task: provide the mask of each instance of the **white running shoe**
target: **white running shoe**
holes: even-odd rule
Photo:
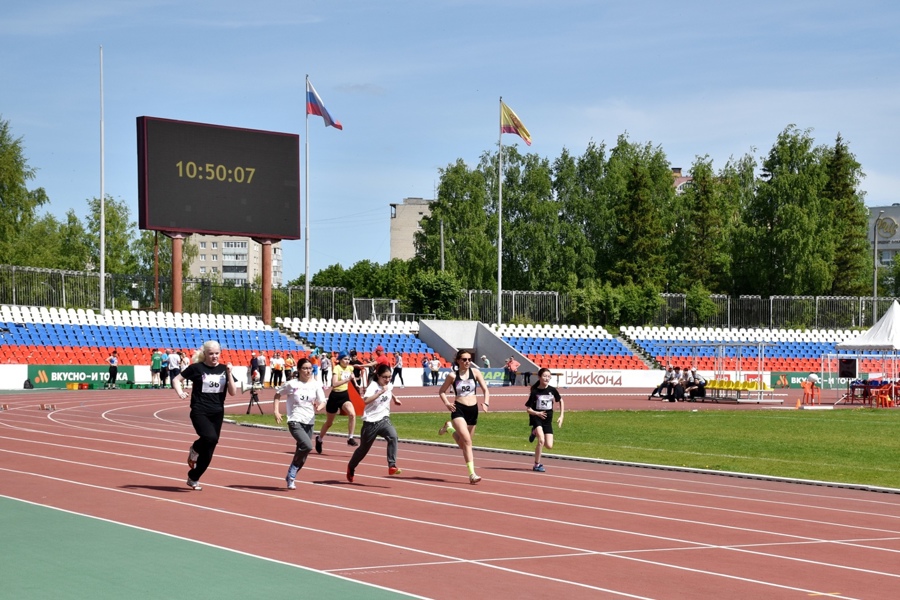
[[[469,475],[469,480],[470,484],[475,484],[479,483],[482,479],[481,477],[474,473]]]
[[[200,481],[194,481],[190,479],[187,479],[187,486],[197,491],[202,490],[202,488],[199,482]]]

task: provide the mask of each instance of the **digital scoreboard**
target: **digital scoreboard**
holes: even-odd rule
[[[139,229],[171,232],[236,235],[270,239],[300,239],[300,192],[299,135],[163,119],[143,116],[137,118],[139,206]]]

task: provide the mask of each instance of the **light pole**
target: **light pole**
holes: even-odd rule
[[[877,321],[878,274],[878,227],[884,213],[883,209],[879,214],[874,223],[873,232],[873,309],[872,325],[874,326]]]

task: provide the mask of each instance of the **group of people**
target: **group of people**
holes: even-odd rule
[[[346,478],[352,483],[358,466],[379,436],[387,441],[388,476],[394,476],[403,472],[397,465],[398,435],[390,419],[391,405],[403,404],[393,392],[394,366],[379,345],[374,360],[362,364],[355,351],[340,353],[332,374],[330,395],[326,399],[323,385],[313,377],[313,364],[309,358],[300,358],[290,379],[276,388],[273,414],[278,425],[286,417],[289,432],[295,441],[295,449],[285,477],[286,487],[292,490],[296,488],[295,481],[313,448],[321,455],[324,439],[336,416],[342,414],[348,416],[348,445],[356,447],[347,465]],[[218,442],[224,418],[225,396],[236,394],[236,380],[231,363],[220,363],[221,346],[213,340],[204,343],[194,356],[193,362],[172,378],[172,386],[181,400],[190,397],[190,418],[198,437],[189,448],[187,486],[195,490],[201,490],[200,479],[208,468]],[[479,416],[477,389],[481,388],[483,396],[482,409],[487,412],[490,406],[490,393],[480,369],[473,363],[471,351],[462,349],[457,352],[453,368],[440,387],[439,396],[450,415],[439,431],[439,435],[450,434],[462,452],[471,485],[482,481],[475,469],[472,440]],[[529,420],[530,442],[536,442],[533,471],[545,472],[541,459],[542,450],[553,448],[554,402],[559,404],[558,427],[563,427],[564,403],[558,391],[550,383],[550,369],[542,368],[525,404]],[[356,413],[349,391],[350,385],[359,390],[364,408],[359,442],[354,439]],[[315,414],[325,408],[326,421],[314,439]],[[281,397],[285,397],[285,414],[281,413]],[[189,381],[192,385],[189,395],[186,386]]]
[[[190,364],[190,360],[184,352],[171,349],[165,349],[161,348],[153,351],[150,358],[151,384],[151,388],[163,388],[167,387],[167,381],[170,382],[169,387],[174,387],[174,383],[175,377],[179,375],[181,371]]]
[[[699,398],[706,398],[706,379],[694,368],[682,368],[678,366],[667,365],[663,380],[651,393],[649,398],[659,397],[665,401],[674,402],[683,401],[694,402]]]

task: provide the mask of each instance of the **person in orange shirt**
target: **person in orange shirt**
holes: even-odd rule
[[[317,352],[310,353],[309,360],[313,369],[313,378],[317,380],[319,375],[320,367],[320,360]]]
[[[287,353],[286,358],[285,356],[284,361],[285,381],[287,382],[291,380],[296,369],[296,362],[291,353]]]

